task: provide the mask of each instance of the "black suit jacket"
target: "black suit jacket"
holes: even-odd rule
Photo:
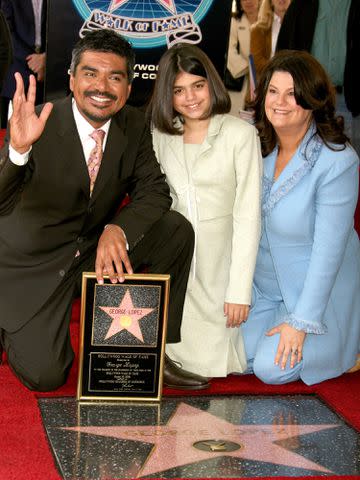
[[[35,24],[32,0],[1,0],[1,7],[10,29],[13,46],[13,61],[9,68],[3,84],[1,95],[8,98],[12,98],[15,91],[15,86],[14,73],[18,71],[21,73],[24,79],[26,89],[28,82],[28,78],[31,72],[27,66],[26,57],[35,52]],[[47,0],[43,0],[42,17],[42,31],[41,52],[45,52],[46,46],[46,30]]]
[[[0,9],[0,88],[2,88],[3,81],[7,73],[9,67],[13,60],[12,42],[9,27],[7,23],[6,19],[2,11]]]
[[[79,249],[84,259],[95,251],[99,237],[107,223],[115,223],[122,227],[125,232],[131,250],[143,237],[149,228],[170,208],[171,200],[168,187],[158,165],[152,147],[151,135],[145,124],[142,113],[130,106],[125,106],[112,120],[102,162],[91,198],[89,194],[89,177],[85,159],[73,116],[70,97],[56,102],[41,138],[34,144],[28,165],[18,167],[8,159],[8,146],[0,154],[0,326],[10,331],[16,330],[35,314],[56,288],[73,262],[75,253]],[[131,203],[118,212],[119,205],[127,193],[131,196]]]
[[[305,50],[310,52],[312,45],[318,13],[319,5],[319,0],[292,0],[283,20],[279,34],[276,49],[279,50],[286,49]],[[346,59],[344,77],[344,91],[346,103],[349,110],[355,116],[360,115],[360,99],[359,78],[357,68],[360,56],[360,36],[359,32],[360,22],[360,0],[352,0],[349,12],[347,30]]]

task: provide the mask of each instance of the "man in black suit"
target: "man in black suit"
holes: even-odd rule
[[[15,83],[14,76],[15,72],[20,72],[23,78],[27,90],[29,75],[34,73],[37,83],[37,91],[36,104],[41,103],[43,96],[43,85],[45,71],[46,28],[47,0],[0,0],[0,7],[10,28],[11,38],[13,46],[13,60],[4,79],[1,92],[2,116],[2,125],[6,127],[6,121],[8,105],[14,94],[15,90]]]
[[[11,64],[13,56],[11,37],[9,27],[2,11],[0,9],[0,88],[2,88],[3,81],[7,73],[10,64]]]
[[[98,282],[103,283],[104,274],[108,275],[113,283],[124,281],[124,271],[131,273],[145,263],[152,273],[170,273],[171,287],[167,343],[179,342],[182,311],[194,241],[192,227],[180,214],[169,210],[171,203],[168,187],[154,155],[150,134],[141,112],[125,104],[130,93],[135,60],[133,50],[127,41],[109,29],[88,33],[74,48],[70,72],[70,88],[73,96],[43,106],[40,112],[35,109],[35,78],[31,76],[27,96],[20,73],[15,74],[17,86],[13,101],[9,143],[0,153],[0,338],[13,370],[25,385],[32,389],[44,391],[54,389],[65,382],[73,357],[69,335],[69,324],[72,300],[79,294],[81,272],[95,270]],[[207,379],[184,371],[165,357],[164,383],[175,388],[196,389],[208,387]],[[93,188],[89,176],[88,163],[96,145],[91,136],[95,130],[103,130],[104,141],[102,161]],[[131,203],[118,212],[118,207],[126,194],[130,195]]]

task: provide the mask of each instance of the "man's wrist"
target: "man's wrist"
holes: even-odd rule
[[[113,224],[109,223],[111,224],[107,224],[104,226],[104,230],[108,229],[110,227],[114,226],[120,229],[121,232],[123,236],[126,243],[126,249],[129,250],[129,246],[126,235],[122,228],[119,226],[115,224]]]
[[[30,145],[21,146],[17,146],[10,142],[10,146],[14,152],[19,153],[17,154],[23,155],[30,152],[32,146]]]
[[[32,147],[31,147],[23,153],[22,153],[17,150],[10,144],[9,147],[9,155],[10,161],[16,165],[20,166],[24,166],[28,162],[30,153]]]

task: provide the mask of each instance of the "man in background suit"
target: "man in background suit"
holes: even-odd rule
[[[82,272],[96,270],[97,282],[102,283],[104,274],[108,274],[112,283],[124,281],[124,271],[131,273],[146,263],[152,273],[170,273],[171,283],[167,343],[179,342],[183,304],[192,256],[194,237],[190,224],[179,214],[169,210],[171,203],[168,187],[153,152],[150,133],[141,112],[125,104],[130,93],[135,59],[133,50],[128,42],[111,30],[98,30],[88,34],[74,47],[70,73],[70,88],[73,96],[43,106],[41,111],[34,108],[36,90],[35,79],[32,75],[27,96],[20,73],[16,73],[16,90],[13,101],[13,114],[10,120],[10,139],[0,155],[0,339],[7,354],[10,366],[23,383],[32,389],[43,391],[55,389],[65,382],[73,359],[69,331],[72,300],[79,295]],[[182,370],[166,356],[163,383],[176,388],[191,389],[207,388],[207,379]],[[89,180],[89,166],[95,148],[103,155],[95,183]],[[118,212],[118,207],[126,194],[130,195],[131,203]],[[104,137],[102,147],[93,140],[94,129]]]
[[[36,104],[41,103],[43,98],[43,85],[45,71],[46,29],[46,23],[47,5],[46,0],[1,0],[0,7],[8,23],[10,30],[14,53],[12,62],[5,77],[1,93],[2,101],[2,126],[6,126],[8,104],[15,92],[15,83],[14,76],[15,72],[20,72],[22,76],[27,90],[29,77],[30,73],[35,75],[37,82],[37,91]]]
[[[3,81],[7,73],[9,66],[12,62],[13,55],[11,37],[9,27],[2,11],[0,9],[0,90],[2,87]]]

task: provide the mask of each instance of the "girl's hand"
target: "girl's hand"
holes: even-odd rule
[[[224,302],[224,314],[227,318],[226,327],[229,328],[239,327],[241,323],[245,322],[248,316],[250,307],[247,305],[230,303]]]

